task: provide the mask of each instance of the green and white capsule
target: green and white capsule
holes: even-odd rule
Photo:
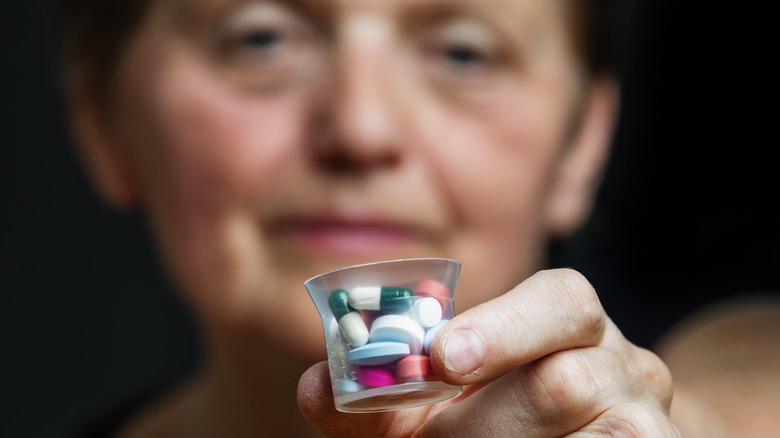
[[[387,312],[402,312],[407,311],[414,305],[415,299],[414,295],[411,289],[403,287],[392,287],[369,286],[365,287],[355,287],[349,292],[348,303],[353,308],[364,310],[375,310]]]
[[[349,305],[348,300],[349,292],[343,289],[339,289],[331,293],[328,301],[330,308],[339,326],[349,345],[356,347],[362,346],[368,342],[369,332],[360,313]]]

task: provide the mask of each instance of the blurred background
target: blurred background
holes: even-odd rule
[[[615,150],[594,215],[579,235],[555,245],[553,264],[577,267],[592,280],[607,310],[629,339],[648,348],[674,323],[700,306],[735,295],[780,289],[780,182],[776,136],[778,92],[775,41],[770,38],[769,7],[697,6],[676,0],[639,0],[631,18],[633,24],[627,40],[622,115],[615,142]],[[0,437],[70,437],[76,427],[103,411],[187,373],[195,367],[201,354],[195,326],[162,272],[141,216],[108,211],[93,194],[72,151],[64,115],[54,50],[49,39],[43,4],[36,1],[5,1],[0,8],[0,294]]]

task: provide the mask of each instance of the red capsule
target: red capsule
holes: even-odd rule
[[[429,357],[424,355],[410,355],[396,362],[396,378],[399,383],[415,382],[439,380],[432,368]]]
[[[447,315],[447,309],[450,308],[451,296],[449,289],[444,284],[432,279],[424,279],[414,289],[414,295],[417,297],[432,297],[438,300],[443,310],[445,315]]]
[[[379,317],[383,315],[383,313],[379,311],[365,310],[360,310],[360,313],[367,328],[371,329],[370,328],[375,320]]]

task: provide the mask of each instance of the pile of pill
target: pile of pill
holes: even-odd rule
[[[350,392],[369,387],[380,387],[403,383],[438,380],[431,367],[428,355],[433,338],[439,329],[447,321],[443,316],[452,297],[446,286],[435,280],[427,279],[420,282],[413,288],[390,286],[359,286],[350,290],[340,289],[333,291],[329,298],[329,306],[348,345],[347,360],[354,368],[354,382],[343,382],[339,391]]]

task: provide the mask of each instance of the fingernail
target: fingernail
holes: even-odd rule
[[[469,329],[458,329],[451,334],[448,338],[444,349],[445,355],[445,366],[450,370],[457,373],[465,375],[474,371],[482,365],[484,353],[484,345],[481,339],[476,333]]]

